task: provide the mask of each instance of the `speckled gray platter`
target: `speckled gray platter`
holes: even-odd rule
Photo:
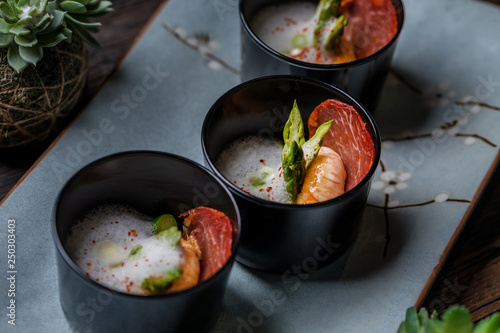
[[[256,272],[236,263],[231,275],[223,310],[214,332],[395,332],[407,308],[415,303],[450,241],[463,220],[498,153],[500,141],[500,44],[498,40],[500,9],[486,3],[466,0],[406,0],[406,20],[376,116],[383,139],[381,163],[373,182],[361,235],[352,251],[337,263],[315,272],[292,279]],[[94,100],[3,204],[0,209],[0,250],[7,252],[7,220],[16,219],[17,253],[16,327],[7,324],[7,259],[2,255],[0,282],[0,332],[66,332],[70,330],[59,304],[55,260],[55,249],[50,233],[50,223],[56,196],[66,180],[78,169],[97,158],[119,151],[143,149],[171,152],[203,163],[200,134],[203,119],[210,106],[224,92],[239,83],[240,44],[237,0],[170,0]],[[448,305],[448,297],[432,302],[435,307]]]

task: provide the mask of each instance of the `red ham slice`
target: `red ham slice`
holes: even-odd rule
[[[333,122],[328,133],[324,138],[323,145],[333,149],[340,155],[344,164],[347,175],[345,186],[346,192],[356,186],[366,175],[370,169],[373,163],[375,152],[374,142],[366,128],[365,124],[358,113],[352,106],[336,100],[330,99],[317,106],[308,119],[309,138],[314,134],[318,126],[327,121],[333,118]]]
[[[184,221],[185,230],[188,237],[195,237],[201,253],[201,269],[199,283],[203,282],[213,275],[227,262],[231,255],[232,249],[232,225],[230,219],[223,213],[214,209],[206,207],[197,207],[182,214],[181,216],[187,216]]]
[[[338,12],[347,16],[349,20],[348,24],[345,28],[343,38],[354,45],[354,50],[357,60],[366,57],[376,52],[385,46],[396,35],[398,22],[395,8],[390,0],[343,0]]]

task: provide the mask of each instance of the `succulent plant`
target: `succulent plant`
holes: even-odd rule
[[[29,64],[35,65],[43,58],[43,48],[52,47],[63,41],[71,43],[72,33],[76,33],[87,43],[92,46],[99,47],[99,43],[89,34],[96,31],[101,24],[96,22],[90,22],[89,18],[102,16],[112,11],[111,1],[89,0],[0,0],[0,47],[8,47],[8,64],[19,73]]]

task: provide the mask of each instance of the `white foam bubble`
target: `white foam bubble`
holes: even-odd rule
[[[315,13],[315,7],[314,3],[302,2],[301,3],[273,5],[265,8],[258,13],[251,22],[251,27],[255,34],[271,47],[279,51],[290,50],[291,46],[291,41],[295,34],[302,33],[306,28],[310,33],[306,36],[311,39],[314,30],[314,26],[311,21]]]
[[[151,223],[153,219],[129,207],[121,205],[109,205],[98,207],[90,212],[75,224],[65,242],[65,248],[68,254],[83,271],[92,279],[112,289],[127,293],[144,294],[140,287],[143,280],[151,275],[163,273],[181,264],[182,249],[178,246],[174,248],[163,240],[154,237],[154,231]],[[138,245],[142,247],[138,255],[130,256],[131,250]]]
[[[309,2],[295,2],[268,6],[259,11],[250,23],[250,25],[255,34],[265,43],[276,51],[289,53],[295,55],[303,49],[294,49],[292,40],[298,35],[305,41],[304,45],[312,45],[315,37],[315,29],[317,25],[317,19],[315,18],[316,8],[316,4]],[[311,48],[305,54],[303,60],[309,62],[315,62],[317,57],[315,48]],[[331,62],[331,53],[323,49],[321,55],[323,62],[327,63]]]
[[[286,203],[292,203],[289,195],[286,191],[286,185],[283,179],[281,165],[282,145],[272,139],[256,137],[246,137],[236,141],[223,151],[216,162],[216,166],[221,173],[231,182],[244,191],[255,196],[265,200]]]

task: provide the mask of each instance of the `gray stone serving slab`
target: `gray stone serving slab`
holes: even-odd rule
[[[407,0],[405,24],[376,116],[383,139],[382,160],[372,186],[361,235],[353,250],[337,263],[315,272],[292,278],[286,275],[271,275],[250,270],[236,262],[230,279],[223,310],[214,332],[395,332],[408,307],[417,302],[435,268],[463,225],[497,157],[500,140],[500,74],[498,32],[500,28],[499,9],[491,5],[467,0]],[[50,231],[50,223],[57,194],[67,179],[82,166],[98,158],[115,152],[139,149],[156,150],[179,154],[203,164],[200,133],[203,119],[210,106],[224,92],[239,83],[240,44],[237,0],[170,0],[97,96],[17,188],[0,206],[0,250],[7,252],[7,221],[16,220],[16,326],[8,325],[8,269],[6,255],[2,256],[0,286],[1,332],[65,332],[70,330],[59,304],[54,247]],[[433,301],[436,307],[448,306],[450,297]]]

